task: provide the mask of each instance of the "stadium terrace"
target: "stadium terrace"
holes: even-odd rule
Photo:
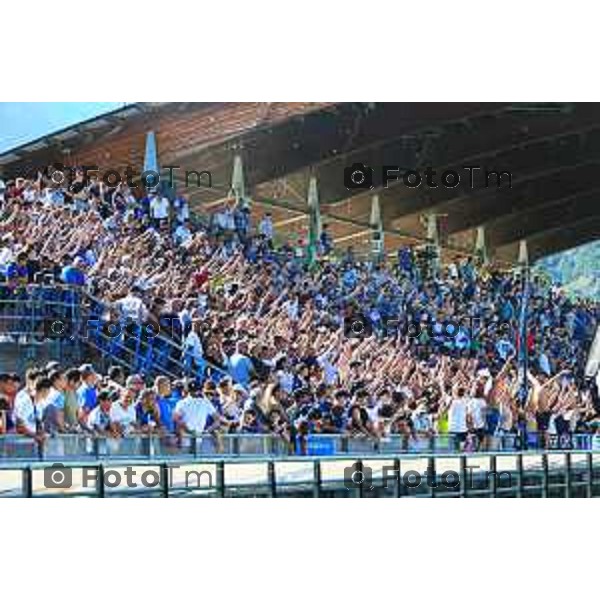
[[[16,346],[29,361],[17,360],[0,374],[0,433],[44,444],[68,434],[123,441],[150,434],[176,449],[203,435],[220,444],[230,436],[268,436],[277,440],[284,452],[307,452],[315,438],[329,436],[380,443],[397,438],[403,450],[423,448],[431,440],[448,439],[453,450],[490,451],[513,439],[522,448],[572,447],[577,435],[596,435],[600,405],[596,382],[584,370],[600,314],[597,302],[569,297],[529,260],[574,243],[572,237],[553,233],[555,212],[526,222],[524,233],[515,233],[513,203],[521,200],[520,173],[511,189],[475,190],[478,211],[466,210],[463,197],[445,188],[424,207],[391,184],[374,197],[344,190],[343,170],[351,161],[331,153],[318,177],[302,168],[322,154],[341,135],[336,128],[322,129],[330,119],[350,119],[357,110],[368,128],[346,142],[369,145],[388,122],[395,128],[394,107],[289,103],[257,108],[213,104],[193,109],[194,117],[206,127],[199,132],[183,107],[173,132],[164,126],[159,136],[168,158],[205,159],[213,174],[228,185],[185,191],[175,172],[172,186],[153,185],[149,190],[109,178],[86,177],[74,166],[75,177],[58,181],[42,169],[32,178],[16,176],[39,154],[49,164],[54,145],[51,137],[37,149],[15,149],[0,194],[0,335],[3,344]],[[110,115],[97,128],[107,132],[94,146],[73,147],[72,165],[97,164],[92,159],[102,154],[127,155],[135,138],[138,155],[145,149],[144,172],[159,172],[155,137],[148,124],[160,128],[168,108],[136,107],[131,135],[119,134]],[[151,337],[103,335],[101,326],[86,340],[50,336],[47,324],[58,320],[79,325],[88,318],[101,322],[174,323],[167,333]],[[474,319],[510,325],[452,336],[438,335],[436,327],[465,314]],[[417,337],[388,334],[382,324],[410,315],[430,325]],[[469,251],[446,237],[443,225],[446,216],[450,236],[474,225],[475,247]],[[395,205],[411,214],[410,231],[399,231],[390,224]],[[582,240],[592,235],[580,217],[591,209],[584,202],[572,215]],[[410,156],[434,152],[410,138],[399,145]],[[346,336],[345,323],[369,322],[368,335]],[[490,260],[482,223],[489,222],[497,260]],[[245,174],[240,147],[256,150],[253,166]],[[455,114],[450,140],[463,135],[464,114]],[[352,199],[346,212],[333,202],[321,213],[325,198]],[[498,106],[493,106],[495,118],[512,122]],[[539,190],[556,189],[540,174]],[[269,165],[279,152],[282,175]],[[436,114],[415,114],[415,120],[435,121]],[[548,208],[541,204],[527,207],[535,216]],[[456,104],[448,109],[460,113],[474,108]],[[399,142],[385,138],[377,143],[394,145]],[[580,192],[564,188],[565,198]],[[371,209],[369,222],[358,219]],[[504,164],[513,169],[512,153]],[[496,123],[496,137],[505,133]]]

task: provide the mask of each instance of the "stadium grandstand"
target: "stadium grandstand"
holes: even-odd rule
[[[595,180],[600,160],[600,110],[597,104],[425,103],[304,103],[135,103],[0,153],[0,411],[1,455],[15,451],[19,436],[41,447],[60,436],[96,436],[122,440],[152,433],[169,449],[182,448],[187,437],[212,433],[216,450],[224,452],[252,436],[269,440],[283,453],[335,452],[356,440],[378,450],[393,442],[395,451],[441,447],[448,451],[589,446],[598,426],[597,355],[598,304],[568,297],[533,266],[538,259],[598,238],[600,226]]]

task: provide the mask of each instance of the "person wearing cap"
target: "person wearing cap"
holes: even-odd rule
[[[60,370],[61,368],[60,363],[57,361],[52,360],[48,362],[44,368],[44,370],[48,373],[49,373],[56,370]]]
[[[174,420],[177,432],[181,436],[186,434],[191,435],[200,435],[204,433],[211,433],[217,430],[221,425],[221,419],[216,408],[213,404],[207,397],[200,393],[200,385],[194,381],[188,385],[188,395],[177,403],[174,413]],[[208,427],[209,417],[213,421]]]

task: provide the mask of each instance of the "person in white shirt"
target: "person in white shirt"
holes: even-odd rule
[[[150,210],[151,216],[155,223],[155,226],[159,227],[162,224],[169,219],[170,213],[170,203],[168,198],[164,196],[154,196],[150,202]]]
[[[104,390],[98,394],[98,406],[92,409],[87,418],[86,424],[88,428],[99,433],[108,433],[111,429],[112,391]]]
[[[16,394],[14,405],[14,413],[18,433],[34,438],[41,442],[44,437],[41,428],[45,403],[52,387],[50,380],[43,378],[39,378],[36,371],[27,374],[27,387]]]
[[[478,395],[474,395],[468,399],[467,406],[468,416],[478,441],[478,450],[484,442],[486,435],[486,414],[487,404],[484,398]]]
[[[14,403],[14,415],[17,427],[17,432],[34,438],[36,434],[37,422],[34,407],[33,399],[27,389],[23,389],[17,393]]]
[[[210,433],[219,428],[221,424],[221,420],[215,406],[204,395],[196,396],[194,394],[200,391],[198,386],[195,382],[191,382],[188,386],[188,396],[176,403],[174,414],[174,419],[177,431],[180,436],[187,434],[192,435],[200,435],[204,433]],[[208,417],[212,417],[212,422],[211,427],[207,428]]]
[[[32,184],[28,184],[24,191],[23,192],[23,199],[25,202],[30,204],[34,202],[37,198],[37,191],[33,186]]]
[[[11,263],[15,261],[15,257],[19,253],[15,251],[14,243],[9,239],[4,247],[0,249],[0,272],[5,272],[7,268]]]
[[[201,339],[198,333],[201,321],[194,319],[192,322],[192,327],[185,339],[183,345],[183,362],[187,371],[192,370],[203,369],[205,364],[204,355]]]
[[[235,230],[235,221],[233,211],[231,207],[226,207],[214,215],[213,220],[214,233],[217,235],[224,235],[226,240],[230,239],[231,235]]]
[[[457,449],[462,449],[466,440],[468,429],[467,417],[468,413],[467,403],[465,397],[465,390],[462,386],[456,389],[450,404],[448,414],[448,429],[450,434],[454,437]]]
[[[139,291],[139,286],[134,286],[127,295],[116,302],[116,305],[125,319],[130,319],[136,324],[140,324],[144,323],[148,316],[148,310],[143,301],[137,294]]]
[[[134,398],[134,394],[132,390],[128,389],[122,392],[120,399],[114,402],[110,409],[110,415],[111,429],[114,434],[122,436],[130,434],[135,429],[136,421],[136,410],[133,402]]]

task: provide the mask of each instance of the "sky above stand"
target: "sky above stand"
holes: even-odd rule
[[[122,102],[70,102],[60,103],[44,102],[34,103],[0,102],[0,152],[4,152],[40,137],[99,115],[116,109],[127,104]]]

